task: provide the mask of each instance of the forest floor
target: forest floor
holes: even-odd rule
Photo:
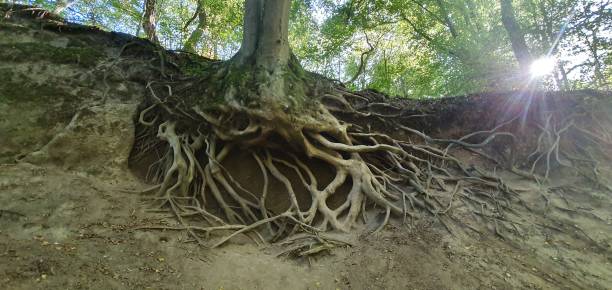
[[[425,216],[408,223],[395,219],[376,235],[366,228],[356,230],[351,238],[353,245],[333,249],[308,258],[293,258],[277,255],[281,249],[274,246],[259,246],[240,235],[221,248],[207,249],[190,243],[186,232],[149,230],[142,227],[175,224],[168,214],[147,211],[150,206],[137,191],[148,187],[127,164],[134,137],[134,120],[139,104],[148,92],[146,85],[149,80],[172,72],[172,66],[161,72],[150,44],[122,34],[108,33],[87,27],[63,24],[48,18],[38,20],[36,10],[7,17],[7,6],[0,5],[0,284],[2,289],[581,289],[612,289],[612,193],[569,170],[554,170],[546,184],[540,184],[500,169],[496,171],[510,186],[522,188],[521,198],[535,209],[547,206],[543,211],[530,211],[517,205],[521,234],[502,239],[491,230],[479,236],[457,226],[452,234],[434,217]],[[457,136],[457,130],[473,130],[467,124],[481,123],[484,114],[478,104],[495,98],[472,96],[420,104],[405,100],[402,106],[436,106],[441,122],[414,124],[440,138]],[[455,155],[467,164],[494,168],[478,155],[457,149]],[[602,180],[612,181],[611,165],[602,161],[600,173]],[[197,63],[189,64],[197,71]]]

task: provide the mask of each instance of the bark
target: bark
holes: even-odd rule
[[[593,30],[592,35],[592,40],[587,42],[588,47],[591,54],[593,58],[594,70],[594,77],[595,75],[594,83],[598,86],[603,86],[605,81],[602,68],[603,66],[600,59],[599,49],[599,39],[597,35],[597,30]]]
[[[195,52],[196,44],[202,37],[206,28],[208,22],[207,17],[206,11],[203,6],[203,1],[199,1],[194,15],[190,21],[185,26],[186,29],[196,16],[198,19],[197,25],[188,38],[184,45],[183,50],[190,52]]]
[[[559,63],[558,62],[557,67],[561,76],[562,83],[563,87],[562,86],[561,90],[569,90],[571,89],[570,86],[568,79],[567,73],[563,64],[564,63]]]
[[[288,66],[291,55],[288,39],[288,20],[289,16],[290,0],[245,0],[245,10],[243,34],[243,40],[240,50],[234,58],[234,60],[241,64],[252,64],[256,66],[265,68],[269,71],[273,71],[280,67]]]
[[[73,4],[73,0],[60,0],[58,1],[57,1],[53,11],[54,14],[58,15],[60,14],[66,9]]]
[[[156,10],[156,0],[145,0],[145,6],[142,23],[142,26],[148,40],[158,45],[159,41],[156,35],[156,17],[157,19]]]
[[[512,6],[512,0],[500,0],[502,21],[510,39],[513,52],[519,64],[521,70],[524,74],[529,71],[529,67],[531,63],[532,57],[527,46],[524,35],[515,17],[514,9]]]

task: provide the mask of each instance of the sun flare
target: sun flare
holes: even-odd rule
[[[556,63],[556,59],[552,57],[545,56],[537,59],[533,61],[530,67],[530,72],[533,77],[541,77],[549,74],[554,70]]]

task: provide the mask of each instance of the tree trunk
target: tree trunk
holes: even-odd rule
[[[207,20],[206,10],[205,10],[203,1],[199,1],[196,10],[194,17],[197,16],[198,20],[196,28],[192,32],[188,38],[184,45],[183,50],[195,53],[197,43],[202,37],[208,21]],[[189,21],[185,28],[188,26],[191,21]]]
[[[592,32],[592,40],[587,42],[587,44],[593,58],[594,70],[594,84],[599,87],[604,87],[605,80],[602,67],[603,67],[600,59],[600,55],[598,51],[599,43],[599,39],[597,35],[597,31],[595,28]]]
[[[561,76],[563,86],[561,90],[568,91],[566,90],[571,90],[568,78],[567,73],[564,67],[564,64],[560,62],[558,64],[557,62],[557,67]]]
[[[148,40],[158,45],[159,41],[156,35],[156,0],[145,0],[145,6],[142,23],[142,26]]]
[[[516,20],[514,10],[512,6],[512,0],[500,0],[502,21],[510,39],[513,52],[519,64],[522,73],[528,73],[532,57],[527,46],[524,35],[519,25]]]
[[[59,15],[66,9],[73,4],[73,0],[61,0],[57,1],[53,11],[54,14]]]
[[[249,64],[264,68],[270,72],[288,65],[291,54],[288,38],[288,20],[289,16],[290,0],[245,0],[245,6],[243,36],[242,44],[238,53],[234,56],[234,60],[243,65]]]

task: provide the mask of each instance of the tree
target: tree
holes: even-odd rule
[[[57,1],[54,10],[53,8],[53,13],[58,15],[60,14],[71,5],[73,4],[73,1],[65,0],[60,0],[58,1]]]
[[[292,55],[288,39],[288,23],[290,0],[245,0],[245,8],[242,44],[239,51],[230,61],[232,65],[236,66],[241,70],[245,69],[255,71],[258,76],[263,78],[265,85],[260,88],[265,91],[259,92],[259,98],[272,98],[274,102],[285,102],[281,99],[300,97],[286,94],[285,73],[289,71],[290,59]],[[301,70],[298,62],[292,62],[292,69]]]
[[[246,0],[245,5],[243,36],[242,46],[234,59],[242,65],[249,63],[262,67],[270,71],[274,71],[281,67],[289,65],[290,51],[288,40],[288,21],[290,1],[286,0],[273,0],[269,1],[257,0]]]
[[[500,0],[502,22],[509,36],[513,52],[519,64],[521,72],[524,74],[528,73],[532,58],[525,40],[525,36],[516,20],[514,9],[512,5],[512,0]]]
[[[159,43],[157,36],[156,29],[157,13],[156,4],[156,0],[145,0],[143,17],[142,18],[142,26],[145,33],[147,37],[151,42],[155,43]]]
[[[442,212],[439,206],[428,200],[428,184],[432,180],[443,182],[431,169],[432,162],[440,162],[455,174],[490,179],[482,185],[498,187],[501,180],[484,176],[482,172],[467,171],[457,159],[442,156],[440,151],[428,145],[400,141],[381,133],[375,133],[355,123],[354,119],[372,115],[354,102],[363,98],[332,82],[315,74],[304,71],[291,51],[288,39],[290,0],[246,0],[242,45],[234,57],[224,62],[212,62],[196,81],[186,81],[182,90],[167,89],[177,85],[175,81],[151,86],[151,96],[139,119],[142,126],[139,136],[146,136],[134,148],[156,148],[167,145],[168,151],[156,164],[161,183],[156,190],[162,206],[169,206],[183,224],[183,216],[198,215],[211,225],[203,231],[234,229],[235,233],[216,244],[222,244],[234,235],[266,225],[271,238],[294,234],[298,229],[320,231],[329,229],[351,232],[363,207],[376,206],[383,209],[386,217],[382,225],[386,224],[391,214],[408,216],[417,214],[408,208],[408,203],[431,212]],[[234,172],[221,164],[236,150],[249,153],[242,163],[251,162],[259,171],[259,179],[264,181],[263,188],[255,188],[242,184],[233,177]],[[385,126],[394,126],[429,143],[448,143],[453,141],[435,139],[399,123],[396,113],[376,115]],[[277,204],[269,204],[268,194],[279,195],[289,205],[278,212]],[[283,189],[267,193],[273,181],[281,185]],[[221,209],[218,214],[211,212],[210,199]],[[149,153],[144,149],[136,151],[137,156]],[[390,110],[398,110],[392,106],[380,104]],[[322,174],[331,170],[331,179]],[[192,92],[176,96],[176,91]],[[343,115],[353,116],[347,119],[338,119]],[[406,191],[406,187],[414,188],[414,192]],[[454,191],[447,189],[446,194],[451,195]],[[200,236],[190,231],[198,241]],[[343,200],[338,204],[333,198]]]
[[[190,20],[184,25],[184,29],[186,29],[196,17],[198,18],[197,25],[195,29],[192,32],[189,37],[185,42],[184,47],[183,45],[183,50],[190,52],[196,52],[196,43],[202,38],[205,29],[208,23],[207,15],[206,13],[206,9],[204,6],[203,0],[199,0],[197,4],[196,10],[194,14]]]

